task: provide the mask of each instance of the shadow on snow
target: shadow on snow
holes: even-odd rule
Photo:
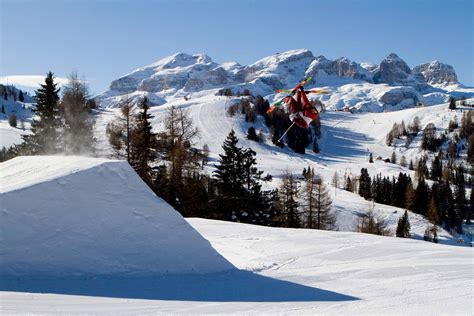
[[[334,292],[267,277],[243,270],[233,270],[227,272],[199,275],[173,275],[148,278],[119,279],[105,278],[75,279],[3,279],[0,283],[0,290],[3,291],[73,295],[116,298],[162,300],[217,302],[288,302],[321,301],[345,301],[360,300],[358,298]]]

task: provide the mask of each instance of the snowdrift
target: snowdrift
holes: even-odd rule
[[[0,234],[1,263],[0,276],[5,277],[33,277],[37,278],[58,277],[110,276],[133,277],[185,273],[209,273],[230,270],[234,267],[214,250],[210,244],[182,218],[180,214],[153,193],[126,162],[94,158],[50,156],[19,157],[0,164]]]

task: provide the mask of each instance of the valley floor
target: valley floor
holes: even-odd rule
[[[84,280],[60,285],[62,281],[52,282],[47,286],[27,282],[17,287],[30,288],[19,292],[0,292],[1,314],[116,314],[187,313],[318,314],[358,314],[473,315],[473,267],[474,253],[472,248],[456,247],[406,239],[384,237],[348,232],[333,232],[262,227],[249,225],[191,218],[187,221],[213,245],[215,249],[240,270],[208,275],[188,276],[184,275],[142,280],[108,280],[108,287],[97,280]]]

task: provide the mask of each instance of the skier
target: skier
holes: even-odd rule
[[[283,99],[283,102],[289,106],[290,115],[289,116],[290,120],[297,125],[302,128],[307,128],[311,122],[319,116],[319,113],[315,106],[315,103],[309,101],[303,87],[301,87],[296,91],[294,96],[288,96]]]

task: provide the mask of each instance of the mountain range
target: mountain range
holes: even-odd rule
[[[313,86],[324,87],[329,93],[319,97],[328,108],[377,112],[402,109],[419,104],[431,105],[446,102],[451,96],[460,97],[474,97],[474,89],[468,88],[459,83],[453,66],[436,61],[429,62],[410,68],[404,60],[394,53],[390,54],[377,65],[366,63],[359,63],[344,57],[332,60],[322,56],[315,57],[312,52],[306,49],[299,49],[276,54],[263,58],[252,64],[243,66],[235,62],[216,63],[206,54],[191,55],[183,53],[177,53],[135,70],[128,74],[111,82],[109,90],[95,97],[103,107],[115,107],[119,101],[125,97],[135,98],[146,95],[153,104],[159,105],[175,98],[191,97],[205,93],[216,93],[218,89],[229,88],[235,93],[248,89],[252,94],[264,96],[272,101],[278,97],[275,93],[275,89],[291,88],[304,77],[312,76],[313,80],[309,87]]]

